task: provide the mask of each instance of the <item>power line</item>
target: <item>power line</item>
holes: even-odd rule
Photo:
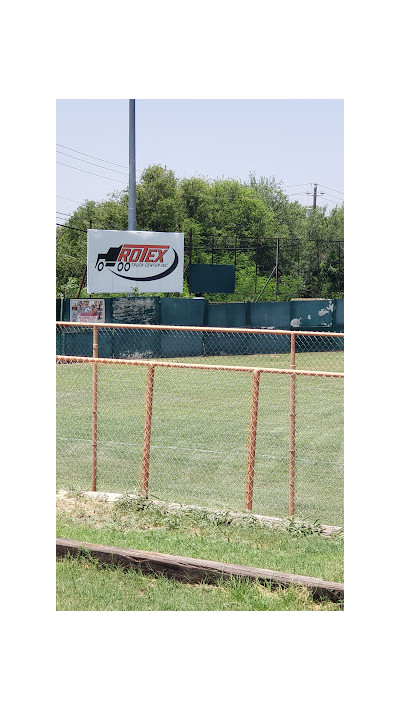
[[[65,164],[59,161],[56,161],[56,163],[75,170],[99,177],[109,180],[122,183],[122,184],[126,185],[126,181],[121,181],[112,177],[99,175],[100,174],[96,174],[89,171]]]
[[[282,186],[282,188],[286,188],[299,187],[307,185],[311,185],[313,184],[312,182],[308,182],[308,183],[299,184],[291,185],[286,185]],[[343,191],[339,191],[328,186],[323,185],[319,183],[318,185],[327,189],[332,190],[332,192],[336,192],[340,194],[344,194]]]
[[[80,231],[86,233],[88,228],[89,230],[90,226],[86,229],[79,228],[68,225],[67,226],[64,222],[63,224],[56,222],[56,225],[67,229]],[[105,230],[103,229],[112,230],[118,230],[122,229],[114,225],[105,225],[107,226],[102,226],[92,227],[91,229],[98,229]],[[55,218],[58,219],[62,219],[60,218]]]
[[[60,199],[66,200],[70,201],[75,202],[78,204],[80,204],[83,202],[81,201],[76,200],[69,198],[68,198],[61,196],[56,195],[57,198]]]
[[[120,164],[95,156],[86,153],[62,144],[56,144],[56,145],[69,151],[83,155],[100,161],[104,163],[108,163],[128,170],[128,166]],[[88,161],[71,156],[60,151],[55,151],[61,154],[76,160],[78,160],[103,169],[112,171],[121,174],[125,175],[119,171],[115,171],[104,166],[100,166],[92,163]],[[280,187],[284,188],[288,188],[299,187],[310,185],[312,185],[312,181],[300,184],[286,185]],[[337,190],[321,184],[318,184],[323,187],[343,195],[343,191],[339,191]],[[105,176],[100,176],[97,174],[91,173],[88,171],[84,171],[80,169],[82,172],[86,172],[90,174],[95,175],[98,177],[107,177]],[[67,167],[73,168],[73,166],[69,166],[66,164],[57,161],[58,163]],[[146,170],[144,169],[142,170],[137,170],[136,173],[141,174]],[[68,198],[60,198],[63,199],[70,199]],[[74,169],[79,170],[78,167]],[[298,193],[294,195],[301,194],[302,193]],[[123,182],[122,180],[117,182]]]
[[[67,146],[60,144],[57,143],[56,145],[62,148],[64,148],[73,152],[78,153],[87,157],[90,157],[100,161],[109,163],[118,167],[126,168],[128,171],[128,166],[119,164],[100,158],[77,150]]]
[[[311,182],[310,180],[310,182],[301,184],[290,185],[282,186],[282,188],[288,188],[299,187],[313,184]]]
[[[69,157],[75,160],[78,160],[85,163],[96,166],[97,167],[124,175],[129,175],[121,172],[122,171],[117,171],[113,169],[111,169],[105,166],[100,165],[96,163],[92,163],[91,161],[86,161],[85,159],[81,159],[58,150],[55,152],[68,157]]]
[[[324,195],[324,199],[328,201],[329,202],[334,203],[336,205],[338,204],[337,201],[325,197],[325,193],[322,195]]]
[[[325,186],[321,184],[318,184],[322,186],[320,187],[325,187],[327,189],[332,190],[332,192],[337,192],[341,194],[344,194],[343,191],[338,191],[335,189],[330,188],[329,186]]]
[[[118,167],[126,168],[128,170],[127,166],[115,163],[99,157],[90,155],[72,148],[57,143],[56,145],[60,147],[64,148],[70,151],[93,158],[102,162],[105,162],[114,165]],[[76,160],[80,160],[83,162],[89,163],[92,165],[97,165],[75,157],[62,152],[56,150],[56,152],[69,157]],[[141,170],[136,170],[136,173],[141,174],[143,173],[145,169]],[[114,170],[108,168],[105,166],[96,166],[108,170]],[[121,171],[119,171],[112,171],[117,173]]]
[[[343,202],[344,197],[343,199],[343,197],[339,198],[337,196],[333,195],[329,194],[331,193],[326,193],[324,194],[328,195],[333,198],[339,201],[341,201]]]
[[[87,229],[83,229],[75,227],[73,227],[59,223],[56,222],[56,225],[67,229],[84,232],[86,233],[87,231]]]

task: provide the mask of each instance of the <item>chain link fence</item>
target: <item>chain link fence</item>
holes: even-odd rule
[[[343,524],[343,334],[331,334],[235,329],[220,329],[168,326],[95,326],[57,323],[57,489],[139,493],[160,500],[208,507],[250,511],[270,516],[299,518],[334,525]]]
[[[344,353],[343,349],[344,333],[307,332],[272,329],[259,329],[175,326],[153,325],[103,324],[97,326],[98,354],[101,358],[124,359],[169,360],[196,363],[220,363],[253,367],[290,368],[293,345],[292,337],[295,333],[296,369],[343,372]],[[93,325],[84,325],[68,322],[57,322],[57,355],[93,357]]]

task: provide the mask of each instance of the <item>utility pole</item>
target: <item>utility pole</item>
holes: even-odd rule
[[[128,230],[136,231],[136,165],[135,142],[135,100],[131,99],[129,102],[129,190],[128,213]]]
[[[314,183],[313,196],[313,210],[316,210],[317,204],[317,194],[318,194],[317,190],[318,188],[318,184],[316,183]],[[320,192],[319,195],[324,195],[324,192]],[[312,193],[310,192],[306,192],[307,195],[309,195]]]

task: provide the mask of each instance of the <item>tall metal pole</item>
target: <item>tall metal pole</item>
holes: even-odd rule
[[[255,260],[255,295],[257,292],[257,280],[258,264],[258,260],[259,242],[259,238],[257,235],[256,240]]]
[[[279,232],[277,236],[276,249],[276,254],[275,275],[275,301],[279,300],[278,299],[278,290],[279,268]]]
[[[129,191],[128,214],[128,230],[136,230],[136,166],[135,143],[135,100],[130,98],[129,103]]]

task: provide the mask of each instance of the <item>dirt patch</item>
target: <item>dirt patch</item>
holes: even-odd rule
[[[110,513],[110,509],[108,504],[103,502],[91,500],[83,496],[79,496],[57,493],[56,496],[56,509],[57,513],[61,513],[76,519],[84,519],[90,520],[92,524],[95,524],[96,519],[101,519],[108,518]]]

